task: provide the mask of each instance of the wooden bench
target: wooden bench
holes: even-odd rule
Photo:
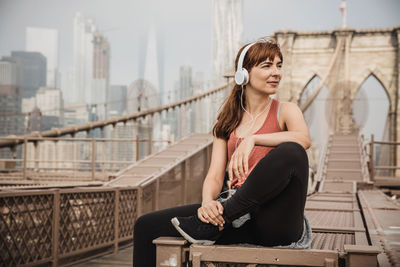
[[[344,245],[344,253],[337,250],[301,249],[274,248],[257,246],[220,245],[207,246],[191,244],[190,247],[186,240],[182,238],[170,237],[160,237],[153,241],[157,248],[157,266],[185,266],[184,263],[190,261],[193,267],[207,266],[214,267],[217,263],[230,264],[241,264],[240,266],[254,267],[258,265],[269,265],[276,266],[283,265],[306,266],[318,266],[335,267],[339,266],[339,261],[344,260],[347,267],[374,267],[378,266],[377,255],[381,251],[375,247],[370,246]]]

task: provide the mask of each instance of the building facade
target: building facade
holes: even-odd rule
[[[125,112],[126,108],[127,100],[127,86],[123,85],[111,85],[108,92],[107,97],[108,101],[108,109],[107,107],[108,112],[108,116],[117,116],[121,115]]]
[[[18,83],[18,67],[16,61],[12,61],[9,59],[2,59],[0,62],[0,136],[15,135],[19,135],[24,133],[24,118],[21,113],[21,108],[22,92],[21,88]]]
[[[91,92],[93,72],[93,32],[95,32],[96,28],[93,21],[84,17],[81,13],[77,13],[74,18],[73,31],[73,73],[72,103],[79,103],[84,102],[89,103],[91,98]]]
[[[108,106],[106,104],[108,97],[107,95],[109,86],[110,60],[110,46],[108,41],[106,37],[100,32],[97,31],[93,33],[93,79],[91,97],[91,104],[97,105],[97,114],[100,119],[106,119],[107,110]]]
[[[15,59],[17,63],[19,71],[18,72],[17,81],[21,87],[23,91],[22,92],[22,97],[30,97],[35,96],[38,89],[42,86],[46,86],[46,78],[47,72],[46,68],[47,64],[47,61],[44,55],[38,52],[12,51],[11,57]]]
[[[57,88],[60,81],[58,81],[59,76],[58,73],[58,52],[59,48],[58,39],[58,31],[55,29],[42,28],[32,27],[26,27],[26,51],[33,52],[39,52],[45,56],[47,61],[46,70],[46,87]]]
[[[102,33],[97,30],[93,20],[86,18],[78,12],[74,18],[73,54],[74,60],[73,75],[71,75],[73,80],[71,102],[74,103],[85,103],[89,106],[90,112],[94,114],[90,118],[97,119],[105,119],[107,114],[106,107],[107,94],[109,85],[110,53],[110,46],[108,40]]]
[[[179,99],[183,99],[189,97],[193,95],[193,84],[192,67],[187,65],[180,67],[179,84]]]

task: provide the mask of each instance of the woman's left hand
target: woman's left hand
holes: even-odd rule
[[[229,179],[232,180],[234,176],[238,178],[239,180],[240,181],[244,179],[245,179],[245,174],[247,174],[248,170],[248,161],[250,153],[254,147],[255,143],[253,135],[251,135],[244,138],[233,154],[229,163],[228,167]]]

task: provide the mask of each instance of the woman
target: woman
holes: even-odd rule
[[[304,215],[304,210],[308,181],[308,159],[305,151],[310,145],[309,133],[301,111],[296,104],[288,102],[282,103],[269,97],[276,93],[282,76],[281,70],[283,59],[278,43],[271,39],[263,39],[241,48],[235,62],[237,71],[235,77],[236,84],[222,110],[213,129],[214,140],[210,167],[203,184],[202,203],[177,207],[146,214],[137,220],[134,231],[134,266],[155,266],[155,248],[151,241],[160,236],[182,236],[193,243],[208,244],[227,244],[244,243],[267,246],[286,246],[306,248],[310,246],[311,231]],[[223,186],[226,168],[228,168],[229,180],[234,192],[229,199],[217,199]]]

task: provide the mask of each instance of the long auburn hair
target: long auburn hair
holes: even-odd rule
[[[237,128],[243,117],[244,112],[241,107],[240,101],[241,95],[241,86],[235,84],[231,92],[231,93],[217,117],[217,121],[213,128],[213,136],[227,140],[228,140],[231,133],[233,131]],[[250,73],[251,69],[267,59],[273,61],[277,55],[283,63],[283,57],[278,43],[273,39],[269,38],[267,39],[262,39],[256,42],[247,52],[243,61],[243,67]],[[239,50],[235,60],[235,71],[237,70],[237,66],[240,55],[243,50],[248,44],[246,44]],[[243,96],[243,104],[246,109],[246,98],[244,93]]]

